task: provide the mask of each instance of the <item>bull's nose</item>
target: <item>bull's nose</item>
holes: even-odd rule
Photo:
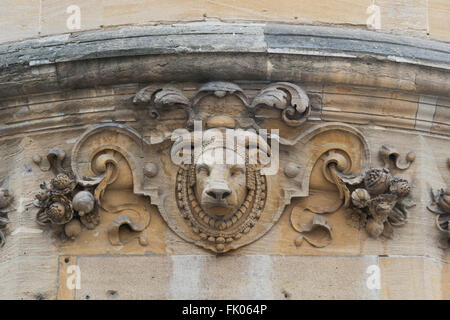
[[[231,194],[231,189],[226,185],[222,184],[220,185],[211,187],[206,190],[206,194],[212,198],[216,200],[223,200],[230,196]]]

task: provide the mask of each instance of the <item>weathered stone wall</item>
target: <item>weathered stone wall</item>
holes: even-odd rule
[[[0,249],[0,297],[33,299],[182,298],[205,299],[237,298],[288,299],[333,298],[373,299],[407,298],[450,299],[449,251],[437,247],[441,234],[435,225],[435,215],[425,208],[431,203],[430,191],[450,184],[448,163],[450,133],[449,46],[439,42],[360,31],[326,28],[275,25],[210,23],[119,29],[32,40],[0,46],[2,74],[0,78],[0,182],[16,196],[9,210],[10,222],[6,245]],[[349,226],[344,208],[326,216],[334,231],[332,244],[318,249],[305,242],[300,246],[294,245],[298,234],[291,226],[291,211],[305,209],[316,195],[313,189],[310,197],[293,199],[271,230],[257,241],[233,251],[217,255],[184,240],[168,227],[155,205],[150,206],[151,223],[144,232],[148,238],[148,246],[140,246],[137,236],[124,232],[128,242],[122,246],[112,246],[107,237],[107,225],[115,218],[102,212],[102,222],[95,230],[86,230],[75,240],[63,240],[51,229],[38,226],[35,220],[36,209],[32,203],[41,183],[54,177],[51,172],[42,172],[32,159],[36,153],[44,157],[50,149],[57,148],[66,151],[65,167],[70,168],[72,148],[80,136],[95,124],[112,122],[127,125],[144,136],[153,135],[154,120],[142,118],[142,110],[132,102],[136,93],[149,84],[158,89],[170,82],[191,99],[203,83],[214,80],[226,80],[239,84],[252,100],[266,84],[287,80],[307,90],[312,109],[305,127],[336,122],[350,125],[362,132],[371,153],[369,167],[383,166],[377,152],[386,144],[395,146],[403,156],[412,150],[416,156],[409,169],[391,171],[410,182],[416,206],[409,210],[409,223],[395,230],[394,239],[371,239],[365,230]],[[149,197],[130,195],[130,190],[109,190],[105,195],[108,201],[120,203],[124,199],[147,203]],[[81,273],[81,289],[71,291],[66,284],[70,264],[79,266]],[[378,266],[381,273],[381,289],[369,289],[367,283],[372,265]],[[327,189],[332,198],[338,197],[333,185]],[[300,127],[284,131],[290,133],[305,130]],[[354,24],[365,23],[362,16]],[[273,19],[284,16],[280,11]]]

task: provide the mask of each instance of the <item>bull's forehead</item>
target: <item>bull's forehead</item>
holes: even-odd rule
[[[197,165],[204,164],[210,166],[218,166],[216,165],[225,166],[231,166],[236,165],[245,166],[245,158],[234,151],[229,149],[219,148],[214,148],[210,149],[204,151],[200,156],[196,162]]]

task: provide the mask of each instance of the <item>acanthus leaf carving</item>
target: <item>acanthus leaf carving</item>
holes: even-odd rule
[[[280,82],[278,83],[272,84],[261,90],[251,103],[250,108],[253,110],[262,105],[273,107],[282,111],[282,119],[288,126],[292,126],[294,127],[302,125],[306,120],[310,112],[309,98],[305,91],[299,87],[293,84],[285,82]]]

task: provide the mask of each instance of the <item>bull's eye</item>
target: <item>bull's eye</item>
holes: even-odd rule
[[[197,167],[197,173],[200,174],[207,174],[205,175],[209,176],[210,172],[209,166],[205,165],[206,164],[202,164]]]
[[[234,166],[230,168],[230,173],[231,177],[234,177],[239,176],[239,175],[244,173],[244,169],[242,167],[236,166]]]

